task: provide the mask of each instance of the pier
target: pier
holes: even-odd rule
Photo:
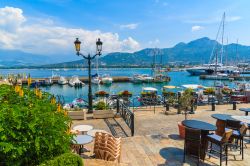
[[[124,76],[114,76],[116,77],[111,77],[113,78],[113,82],[130,82],[130,77]],[[48,78],[32,78],[32,82],[43,82]],[[80,81],[85,82],[83,83],[88,83],[88,77],[79,77]],[[56,78],[52,78],[52,80],[53,84],[55,84],[59,82],[57,81],[61,78],[57,77]],[[20,79],[22,80],[22,84],[27,84],[28,80],[29,79]],[[72,78],[70,77],[64,77],[68,80],[69,80]]]
[[[246,81],[250,80],[250,76],[233,76],[227,77],[220,79],[221,78],[215,79],[210,77],[210,75],[200,75],[200,79],[211,80],[226,80],[235,81],[239,81],[248,80]]]

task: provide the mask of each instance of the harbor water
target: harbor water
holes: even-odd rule
[[[158,94],[161,94],[162,88],[165,85],[171,85],[180,86],[186,84],[199,84],[205,86],[214,86],[215,82],[214,80],[202,80],[198,78],[200,77],[195,76],[191,76],[185,71],[181,71],[177,72],[170,72],[167,74],[171,77],[171,81],[167,83],[148,83],[136,84],[129,82],[114,83],[108,86],[106,85],[92,85],[93,95],[96,91],[103,90],[112,94],[116,94],[121,91],[126,90],[132,92],[134,98],[140,95],[143,87],[153,87],[158,89]],[[55,75],[70,77],[75,75],[80,76],[87,76],[88,74],[87,69],[58,69],[54,70],[50,69],[0,69],[0,75],[15,74],[21,74],[25,73],[26,75],[30,74],[32,78],[47,78],[52,76],[52,72]],[[75,98],[80,97],[87,99],[88,91],[88,86],[87,84],[81,88],[77,88],[71,87],[67,85],[62,86],[56,84],[46,87],[41,87],[42,90],[46,91],[55,95],[63,95],[66,103],[72,102]],[[124,76],[131,77],[135,74],[147,74],[151,75],[153,71],[149,68],[109,68],[105,69],[99,69],[99,75],[108,74],[111,76]],[[224,83],[230,87],[234,87],[236,82],[224,81]],[[95,74],[95,70],[93,70],[91,74]]]

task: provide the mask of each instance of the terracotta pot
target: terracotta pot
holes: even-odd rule
[[[178,121],[179,134],[180,138],[184,139],[185,137],[185,126],[181,124],[183,123],[179,122]]]

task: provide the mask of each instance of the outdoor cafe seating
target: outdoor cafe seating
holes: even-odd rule
[[[212,124],[205,122],[197,120],[184,120],[181,124],[185,126],[184,157],[183,162],[187,161],[186,160],[186,154],[197,158],[197,165],[199,165],[200,161],[205,159],[206,155],[210,158],[210,157],[214,157],[219,159],[220,166],[224,160],[226,165],[228,164],[228,158],[229,154],[232,155],[228,150],[239,150],[242,160],[244,159],[244,138],[248,129],[248,124],[233,118],[234,117],[227,114],[218,114],[214,114],[211,116],[218,120],[223,120],[225,123],[216,123],[216,126]],[[220,128],[224,128],[222,133]],[[220,133],[215,131],[220,130]],[[235,159],[235,155],[233,155]]]

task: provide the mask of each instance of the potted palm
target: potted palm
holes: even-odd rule
[[[186,89],[181,95],[179,98],[179,105],[180,109],[178,109],[179,112],[177,113],[181,113],[181,111],[183,111],[185,116],[185,120],[187,120],[187,116],[190,110],[193,105],[194,99],[193,94],[193,90],[191,89]],[[178,122],[179,134],[181,138],[185,138],[185,126],[183,126],[181,122]]]
[[[114,117],[114,113],[113,110],[109,109],[107,104],[103,101],[99,101],[94,105],[93,118],[112,118]]]

